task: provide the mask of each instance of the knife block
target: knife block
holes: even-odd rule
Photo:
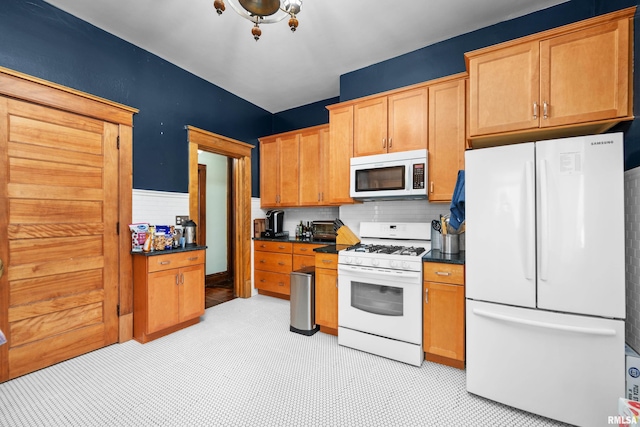
[[[341,226],[337,231],[336,244],[353,246],[360,243],[360,239],[346,226]]]

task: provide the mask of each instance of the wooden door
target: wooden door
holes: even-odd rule
[[[309,132],[304,132],[300,134],[299,167],[299,206],[314,206],[320,204],[321,165],[320,161],[321,147],[320,133],[317,129]]]
[[[329,185],[325,186],[325,190],[328,194],[328,202],[331,204],[338,204],[353,203],[353,199],[350,196],[350,160],[353,155],[353,106],[331,109],[329,113],[330,121],[329,151],[331,160],[328,166]]]
[[[284,206],[298,206],[299,176],[299,134],[294,134],[286,137],[278,138],[279,160],[279,205]]]
[[[428,88],[419,88],[388,96],[388,139],[387,144],[389,152],[394,152],[414,150],[427,148],[428,130]]]
[[[200,316],[204,314],[205,306],[204,296],[205,292],[204,275],[205,277],[204,264],[197,265],[181,268],[179,272],[179,310],[178,308],[180,322],[192,319]]]
[[[556,126],[622,117],[630,115],[628,90],[630,53],[629,48],[629,20],[625,19],[542,41],[540,45],[541,79],[541,103],[547,103],[547,116],[542,115],[540,127]]]
[[[383,96],[358,103],[354,105],[354,134],[353,139],[354,153],[354,157],[386,153],[388,141],[387,136],[387,124],[388,112],[387,97]]]
[[[18,376],[116,342],[118,335],[118,194],[118,125],[32,104],[0,97],[0,155],[4,167],[0,169],[0,234],[7,237],[0,242],[0,252],[5,263],[5,274],[0,280],[0,287],[6,289],[0,302],[0,326],[7,335],[8,344],[0,347],[0,381]]]
[[[468,63],[469,75],[469,130],[470,136],[474,136],[536,128],[540,125],[538,118],[541,113],[541,107],[539,103],[539,41],[532,41],[490,52],[470,58]],[[538,116],[534,116],[534,102],[537,109]]]
[[[316,268],[315,296],[316,308],[315,315],[317,324],[333,329],[338,329],[338,302],[337,271],[333,269],[326,269]]]
[[[465,299],[464,286],[430,282],[424,282],[423,311],[423,349],[427,353],[460,361],[464,361],[464,305]]]
[[[458,171],[464,168],[465,134],[465,80],[461,79],[429,86],[429,134],[428,149],[429,201],[434,202],[442,202],[451,201],[457,178]]]
[[[278,148],[276,139],[260,139],[260,199],[262,207],[272,207],[277,206],[278,186]]]

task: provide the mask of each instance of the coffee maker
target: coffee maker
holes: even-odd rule
[[[280,210],[269,210],[266,214],[265,230],[262,234],[263,237],[279,238],[288,236],[288,232],[283,231],[284,215],[284,211]]]

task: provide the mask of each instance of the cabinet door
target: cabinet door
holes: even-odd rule
[[[429,134],[428,149],[429,201],[436,201],[440,202],[451,201],[457,178],[458,171],[464,168],[465,134],[465,79],[438,84],[429,87]]]
[[[407,151],[427,148],[428,126],[428,88],[422,88],[403,92],[388,97],[388,139],[387,144],[389,152]]]
[[[299,135],[295,134],[282,138],[278,138],[279,152],[279,205],[284,206],[296,206],[298,203],[299,179]]]
[[[464,286],[430,282],[424,282],[423,309],[423,349],[427,353],[462,361],[464,360],[464,306],[465,300]]]
[[[505,48],[474,57],[469,59],[469,130],[470,136],[474,136],[527,129],[536,128],[540,125],[538,118],[541,113],[541,108],[539,104],[539,41],[534,41]],[[536,105],[538,116],[534,116],[534,104]]]
[[[331,204],[337,204],[354,203],[350,196],[349,180],[350,172],[350,160],[353,155],[353,106],[349,106],[330,110],[329,114],[330,118],[330,127],[329,150],[331,162],[327,166],[330,178],[328,187],[324,187],[328,195],[327,202]]]
[[[319,130],[311,132],[303,132],[300,136],[299,167],[299,206],[312,206],[320,204],[321,164],[321,140]]]
[[[204,312],[205,303],[204,298],[205,287],[204,278],[205,274],[204,269],[204,264],[197,265],[180,269],[179,320],[180,322],[192,319],[201,316]]]
[[[542,41],[540,45],[541,77],[541,103],[547,103],[547,117],[543,115],[540,123],[541,127],[555,126],[622,117],[630,114],[628,93],[629,67],[629,20],[625,19],[620,21],[610,23]]]
[[[292,272],[306,267],[311,267],[315,265],[315,256],[311,255],[293,255],[292,268]]]
[[[315,309],[316,323],[323,326],[334,329],[338,329],[338,294],[337,279],[338,281],[337,271],[333,269],[316,269],[315,282]]]
[[[179,323],[179,308],[178,299],[180,278],[178,269],[171,269],[148,274],[147,309],[147,327],[146,334],[151,334]]]
[[[276,139],[266,139],[260,141],[260,201],[262,207],[272,207],[277,206],[278,184],[278,167],[279,163],[278,152],[278,145]]]
[[[354,107],[354,157],[386,153],[388,144],[387,133],[387,120],[388,114],[387,97],[385,96],[358,103]]]

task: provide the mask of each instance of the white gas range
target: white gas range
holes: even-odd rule
[[[430,223],[362,222],[360,226],[361,244],[339,252],[338,259],[338,344],[418,366],[422,363],[424,356],[422,345],[422,258],[430,248]]]

